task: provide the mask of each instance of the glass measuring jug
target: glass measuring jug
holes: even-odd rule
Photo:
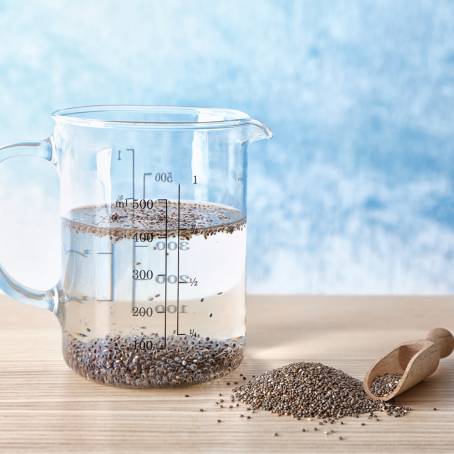
[[[103,383],[122,386],[149,387],[199,383],[222,376],[238,366],[242,360],[245,331],[245,284],[247,148],[252,141],[271,137],[270,129],[242,112],[226,109],[143,106],[89,106],[59,110],[53,114],[55,125],[52,137],[39,142],[23,142],[0,148],[0,161],[17,156],[39,156],[53,163],[59,173],[62,234],[62,277],[55,287],[44,292],[26,288],[0,267],[0,286],[9,295],[24,303],[30,303],[53,311],[61,322],[64,358],[69,366],[84,377]]]

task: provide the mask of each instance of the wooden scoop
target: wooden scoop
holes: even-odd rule
[[[373,399],[378,400],[387,401],[402,393],[425,379],[435,372],[439,364],[439,360],[450,355],[454,348],[454,338],[450,331],[443,328],[435,328],[430,331],[424,340],[405,342],[393,350],[375,363],[371,368],[365,377],[363,383],[365,392]],[[388,373],[388,374],[396,373],[403,374],[396,388],[390,393],[381,397],[374,395],[371,390],[371,386],[375,378]]]

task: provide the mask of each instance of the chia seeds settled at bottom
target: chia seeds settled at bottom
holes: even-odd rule
[[[160,336],[107,336],[87,341],[82,341],[67,333],[64,338],[64,356],[68,365],[78,373],[86,378],[107,384],[140,388],[202,383],[223,376],[240,365],[243,355],[243,348],[240,342],[234,340],[220,341],[188,335],[168,335],[166,340]],[[146,346],[142,350],[139,346]]]

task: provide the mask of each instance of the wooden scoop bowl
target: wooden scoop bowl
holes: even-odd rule
[[[402,393],[425,379],[435,372],[439,364],[439,360],[450,355],[454,348],[454,338],[450,331],[443,328],[435,328],[430,331],[424,340],[405,342],[393,350],[375,363],[371,368],[365,377],[363,383],[364,389],[370,398],[377,400],[387,401]],[[374,395],[371,390],[372,383],[376,377],[389,373],[390,374],[394,373],[403,374],[396,388],[390,393],[381,397]]]

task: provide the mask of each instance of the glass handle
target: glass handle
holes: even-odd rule
[[[33,305],[53,311],[56,309],[58,300],[58,290],[57,286],[46,291],[42,291],[31,289],[21,284],[9,275],[0,264],[0,287],[8,295],[22,303],[29,303]],[[0,148],[0,164],[8,159],[16,157],[39,157],[52,162],[52,149],[51,140],[48,138],[38,142],[34,141],[23,142],[7,145]]]

